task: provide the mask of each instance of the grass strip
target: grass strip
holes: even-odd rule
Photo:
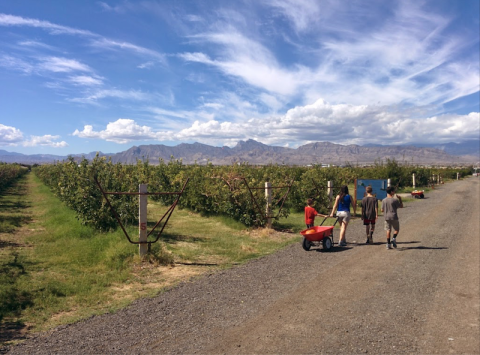
[[[40,331],[98,314],[112,312],[129,304],[140,297],[151,297],[185,279],[219,268],[223,268],[271,253],[298,240],[299,235],[260,230],[250,230],[239,224],[226,218],[218,217],[205,218],[185,210],[175,210],[158,243],[152,244],[152,252],[147,260],[140,260],[137,245],[129,244],[121,229],[106,233],[100,233],[80,223],[73,212],[62,204],[31,172],[0,196],[0,272],[0,342],[6,343],[19,338],[27,331]],[[153,226],[168,207],[148,202],[149,226]],[[138,226],[127,226],[128,233],[135,241],[138,234]],[[302,230],[303,215],[300,223],[285,224],[289,229]]]

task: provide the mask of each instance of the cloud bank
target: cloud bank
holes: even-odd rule
[[[269,145],[287,145],[294,141],[306,143],[320,141],[332,141],[343,144],[361,144],[365,142],[389,145],[412,143],[444,143],[457,141],[460,136],[463,140],[478,139],[480,135],[480,114],[476,112],[466,115],[448,114],[426,117],[417,115],[409,110],[389,110],[385,107],[362,105],[357,106],[343,104],[333,105],[321,99],[310,105],[296,107],[289,110],[283,115],[252,118],[243,122],[223,122],[213,119],[202,122],[197,120],[190,127],[175,131],[155,131],[151,127],[141,126],[131,119],[122,119],[109,123],[104,130],[95,131],[91,125],[86,125],[82,131],[76,130],[73,135],[83,138],[103,139],[125,144],[135,141],[155,141],[159,143],[166,141],[196,141],[210,144],[215,143],[219,145],[234,145],[240,140],[253,139]]]
[[[27,138],[25,138],[23,133],[17,128],[0,124],[0,145],[7,146],[22,146],[27,147],[46,146],[54,148],[63,148],[69,145],[64,141],[58,142],[59,136],[46,135],[42,136],[30,136]]]

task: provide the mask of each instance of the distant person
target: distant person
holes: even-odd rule
[[[313,206],[315,204],[314,203],[313,199],[309,198],[308,200],[307,198],[307,205],[305,208],[305,221],[307,229],[312,227],[314,226],[315,216],[319,215],[321,216],[325,216],[323,215],[318,213]]]
[[[363,223],[366,227],[366,236],[367,234],[366,244],[373,244],[373,235],[375,228],[376,221],[378,218],[378,201],[376,197],[371,194],[373,190],[371,186],[366,186],[366,196],[362,199],[361,203],[362,213],[361,217],[363,221]]]
[[[340,194],[336,196],[335,204],[334,205],[330,217],[333,217],[335,210],[337,210],[336,216],[340,225],[340,229],[339,246],[347,246],[346,237],[346,230],[349,222],[351,218],[350,210],[350,206],[354,207],[353,206],[353,202],[348,190],[348,186],[345,185],[340,188]]]
[[[385,220],[384,228],[386,232],[387,242],[386,248],[391,250],[392,246],[397,249],[396,237],[397,238],[399,231],[399,219],[397,213],[397,208],[403,208],[403,203],[401,197],[395,194],[395,189],[392,187],[387,187],[387,196],[382,202],[382,206],[381,210],[384,214]],[[394,230],[393,237],[391,240],[391,230]]]

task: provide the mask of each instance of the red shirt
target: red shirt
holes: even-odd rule
[[[316,215],[318,215],[318,213],[313,207],[307,206],[305,208],[305,224],[312,225],[310,224],[314,224],[314,220]]]

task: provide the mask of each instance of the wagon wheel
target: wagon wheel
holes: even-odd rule
[[[305,251],[309,251],[311,247],[314,244],[309,241],[309,240],[304,237],[303,239],[302,246]]]
[[[331,251],[333,246],[332,241],[333,240],[329,237],[324,237],[322,241],[323,249],[325,249],[327,251]]]
[[[424,198],[424,194],[422,193],[420,196],[421,200],[422,199]]]

